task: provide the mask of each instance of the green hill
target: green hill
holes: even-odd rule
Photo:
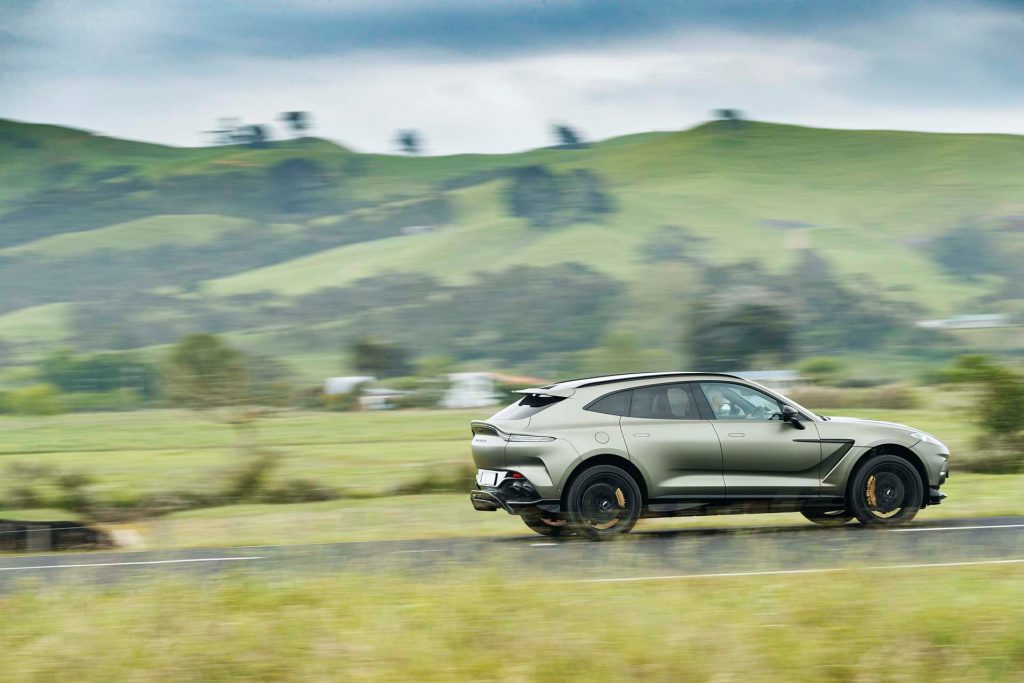
[[[325,140],[310,138],[252,146],[178,148],[112,139],[60,127],[0,121],[0,284],[8,294],[0,305],[0,340],[33,339],[18,352],[30,355],[45,347],[38,333],[54,330],[53,342],[97,348],[154,345],[172,340],[140,329],[165,329],[167,338],[201,321],[259,347],[302,355],[352,331],[352,315],[304,320],[293,308],[310,305],[325,288],[342,298],[368,276],[425,275],[421,288],[468,287],[477,275],[579,263],[619,284],[618,304],[604,331],[633,330],[652,349],[677,346],[681,317],[706,288],[715,268],[750,261],[758,264],[765,279],[784,274],[798,286],[806,253],[820,257],[840,283],[870,283],[873,291],[920,317],[979,312],[1020,313],[1024,199],[1024,137],[814,129],[765,123],[709,123],[687,131],[629,135],[578,149],[542,149],[519,154],[405,157],[356,153]],[[526,167],[544,167],[566,207],[554,225],[542,226],[511,214],[510,186]],[[967,225],[984,238],[988,252],[964,252],[965,268],[939,254],[943,239]],[[374,313],[359,309],[359,320],[386,332],[400,323],[381,312],[405,302],[382,300]],[[33,324],[28,338],[21,309],[47,312],[47,324]],[[528,213],[548,201],[541,181],[526,201]],[[91,338],[99,319],[123,335]],[[599,204],[589,215],[570,206],[577,196]],[[122,305],[126,292],[137,293],[136,305]],[[305,347],[293,338],[299,329],[308,331]]]

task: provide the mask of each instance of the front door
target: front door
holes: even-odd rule
[[[709,404],[714,417],[713,424],[722,446],[724,478],[727,498],[764,499],[798,497],[818,497],[820,490],[819,472],[821,460],[821,447],[815,422],[808,420],[801,422],[806,428],[801,430],[781,420],[781,405],[775,398],[749,386],[728,382],[700,382],[699,387]]]
[[[702,420],[690,385],[685,383],[655,385],[633,389],[629,414],[620,418],[620,426],[631,458],[644,473],[651,486],[649,497],[669,496],[698,499],[721,498],[725,496],[725,482],[722,471],[722,450],[712,421]]]

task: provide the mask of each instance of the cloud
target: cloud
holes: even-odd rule
[[[0,32],[0,115],[89,127],[116,134],[183,144],[199,143],[198,132],[220,116],[233,115],[252,121],[271,121],[279,110],[312,110],[320,133],[368,150],[388,150],[395,128],[421,128],[432,152],[516,150],[548,143],[548,125],[564,119],[594,138],[651,129],[678,129],[701,121],[713,107],[740,107],[755,117],[819,125],[964,130],[1024,131],[1024,73],[1015,67],[1024,62],[1024,15],[1010,2],[847,2],[704,0],[631,3],[602,0],[413,1],[401,0],[198,2],[40,0],[0,14],[0,27],[17,39],[5,46]]]

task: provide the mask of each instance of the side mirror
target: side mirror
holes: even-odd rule
[[[789,423],[794,427],[803,431],[805,427],[800,421],[800,413],[790,405],[784,404],[781,409],[782,420]]]

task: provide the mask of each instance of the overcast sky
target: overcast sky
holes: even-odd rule
[[[1024,133],[1024,0],[800,0],[43,0],[0,0],[0,117],[65,124],[113,135],[181,145],[203,144],[202,132],[226,115],[273,124],[278,112],[299,109],[313,113],[317,134],[364,151],[393,151],[396,129],[419,128],[429,153],[514,151],[550,143],[550,125],[565,121],[593,140],[639,131],[687,128],[703,121],[713,108],[738,107],[754,119],[839,127]]]

